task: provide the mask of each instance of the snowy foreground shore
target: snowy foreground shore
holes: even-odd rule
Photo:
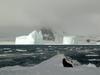
[[[0,75],[100,75],[100,68],[96,68],[95,66],[91,65],[87,65],[79,66],[72,68],[64,68],[62,64],[62,58],[65,57],[61,54],[60,54],[58,55],[57,55],[48,60],[43,62],[38,65],[30,67],[23,67],[19,66],[9,67],[5,67],[0,69]]]

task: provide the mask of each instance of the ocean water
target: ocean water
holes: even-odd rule
[[[77,61],[81,63],[79,64],[87,64],[91,63],[96,65],[98,68],[100,65],[100,46],[98,45],[0,45],[0,67],[13,66],[17,65],[24,66],[29,66],[38,64],[58,54],[63,54],[67,57],[69,57],[71,59],[77,60]]]

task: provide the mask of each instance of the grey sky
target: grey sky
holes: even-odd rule
[[[37,28],[40,28],[44,26],[49,27],[56,31],[61,32],[67,32],[68,34],[75,35],[79,35],[96,34],[100,34],[100,0],[0,0],[0,38],[4,38],[11,39],[15,37],[20,35],[27,34],[33,30]]]

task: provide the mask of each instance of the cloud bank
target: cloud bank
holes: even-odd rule
[[[46,27],[48,27],[52,29],[57,32],[66,32],[67,34],[74,35],[81,35],[96,34],[100,34],[100,1],[98,0],[1,0],[0,3],[0,37],[4,37],[8,38],[13,37],[24,34],[27,34],[33,30],[37,28]]]

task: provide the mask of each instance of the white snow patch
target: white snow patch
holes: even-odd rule
[[[95,67],[95,68],[97,67],[93,64],[90,63],[86,66],[89,67]]]

